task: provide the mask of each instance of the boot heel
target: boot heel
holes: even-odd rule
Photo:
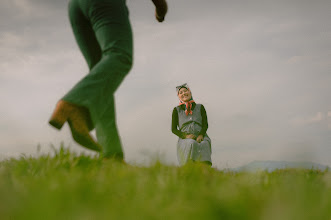
[[[57,104],[55,109],[49,121],[49,124],[56,128],[60,130],[66,121],[67,121],[70,110],[68,103],[64,102],[65,101],[60,100]]]
[[[66,121],[66,120],[51,119],[49,120],[49,124],[56,128],[60,130],[63,126]]]

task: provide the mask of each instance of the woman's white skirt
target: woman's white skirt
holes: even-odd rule
[[[210,138],[206,135],[205,134],[204,140],[200,143],[193,139],[183,139],[179,138],[177,145],[177,158],[180,165],[184,165],[185,164],[189,161],[208,162],[212,163],[211,158],[211,142]]]

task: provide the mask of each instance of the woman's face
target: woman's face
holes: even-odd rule
[[[178,96],[181,101],[186,102],[190,101],[192,96],[191,97],[191,93],[190,90],[189,90],[185,88],[181,88],[178,93]]]

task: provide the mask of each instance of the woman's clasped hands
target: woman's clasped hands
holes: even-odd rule
[[[203,141],[203,135],[199,135],[197,138],[194,134],[188,134],[184,137],[187,139],[191,139],[195,140],[199,143]]]

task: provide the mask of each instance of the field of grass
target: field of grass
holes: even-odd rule
[[[167,166],[157,162],[149,167],[142,167],[123,164],[112,160],[104,161],[98,158],[82,154],[78,155],[62,147],[55,155],[41,155],[35,158],[24,156],[17,159],[11,158],[0,162],[0,220],[15,219],[58,219],[68,219],[82,220],[93,219],[219,219],[281,220],[331,220],[331,171],[320,172],[315,170],[280,170],[270,173],[266,172],[246,173],[235,173],[195,164],[189,164],[183,167]]]

